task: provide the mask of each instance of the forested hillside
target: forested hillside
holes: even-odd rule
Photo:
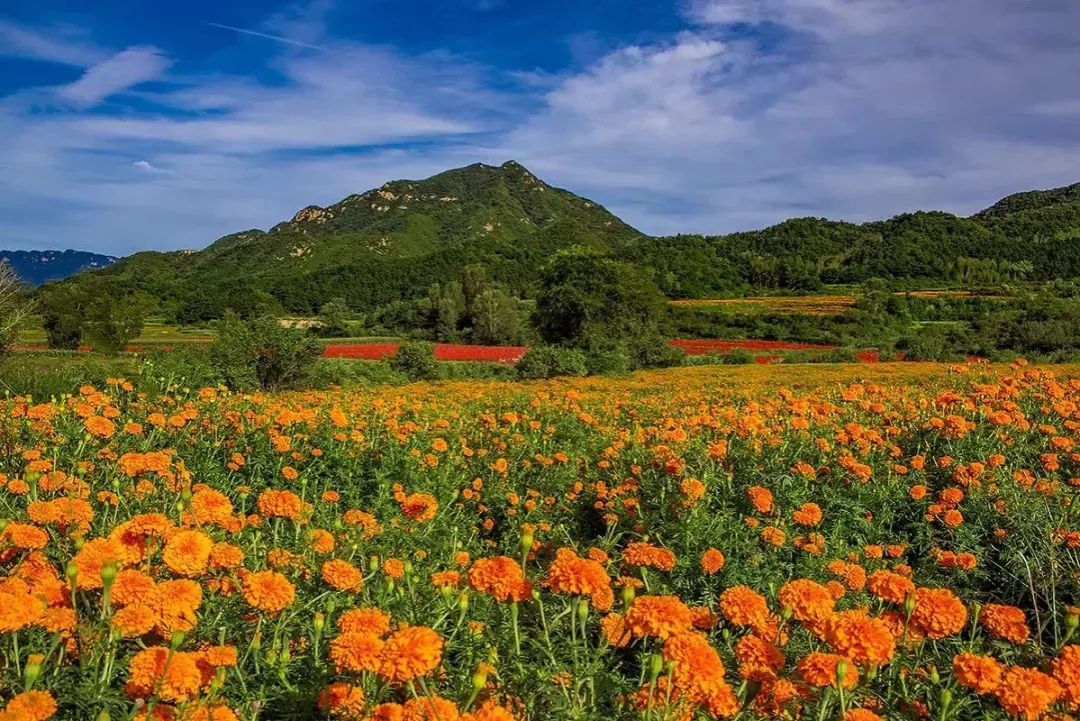
[[[650,237],[636,230],[593,202],[547,184],[512,160],[499,167],[476,164],[417,181],[394,181],[326,207],[308,206],[268,231],[248,230],[223,237],[202,251],[138,253],[96,272],[82,274],[64,282],[64,292],[132,298],[157,313],[186,322],[217,318],[229,307],[243,314],[264,311],[313,314],[333,298],[360,312],[429,296],[434,283],[462,282],[467,266],[481,266],[487,279],[512,295],[527,299],[535,294],[538,272],[555,251],[572,246],[589,247],[647,268],[663,291],[671,298],[700,298],[743,293],[751,289],[815,290],[824,284],[859,283],[875,277],[920,283],[985,284],[1080,277],[1080,185],[1013,195],[970,217],[923,210],[861,225],[819,218],[795,218],[761,230],[714,236]]]

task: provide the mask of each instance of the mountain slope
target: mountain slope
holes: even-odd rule
[[[1080,277],[1080,185],[1012,195],[969,218],[936,211],[905,213],[890,219],[859,224],[816,218],[795,218],[761,230],[714,236],[646,237],[595,203],[545,183],[512,160],[498,167],[477,164],[418,180],[393,181],[325,207],[309,206],[267,231],[249,230],[225,236],[201,251],[143,252],[65,281],[118,297],[140,294],[166,314],[187,322],[218,317],[229,307],[244,313],[265,309],[311,314],[332,298],[342,297],[355,310],[365,311],[425,295],[432,284],[461,279],[467,265],[477,264],[512,293],[527,297],[534,291],[539,271],[554,252],[572,245],[589,246],[651,269],[661,288],[671,297],[697,298],[742,292],[749,287],[812,291],[825,283],[858,283],[874,277],[903,279],[910,285],[950,283],[978,284]]]
[[[443,173],[424,180],[393,181],[326,207],[310,206],[267,231],[251,230],[225,236],[199,252],[139,253],[82,282],[105,282],[113,292],[128,294],[141,292],[160,300],[187,319],[216,317],[225,309],[277,302],[292,312],[313,312],[329,298],[341,296],[357,308],[367,308],[424,293],[429,284],[459,276],[466,264],[488,264],[492,277],[523,293],[534,280],[536,269],[550,253],[576,243],[610,251],[644,236],[595,203],[544,183],[513,160],[499,167],[477,164]]]
[[[68,249],[62,251],[48,250],[44,251],[30,250],[0,251],[0,262],[8,262],[22,281],[37,286],[49,281],[62,279],[84,270],[102,268],[115,262],[118,258],[95,253]]]

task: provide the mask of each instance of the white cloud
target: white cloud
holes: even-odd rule
[[[58,96],[82,109],[92,107],[108,97],[148,81],[158,79],[173,62],[155,47],[130,47],[92,66],[77,81],[57,89]]]
[[[88,66],[103,59],[104,52],[84,37],[81,31],[68,27],[57,27],[44,30],[32,29],[0,18],[0,57],[13,57],[78,66]]]
[[[1009,192],[1080,181],[1080,90],[1067,80],[1080,75],[1071,29],[1080,24],[1080,4],[1055,0],[698,0],[686,31],[652,44],[626,45],[571,73],[503,73],[446,54],[415,56],[343,40],[325,32],[324,7],[301,6],[253,27],[266,34],[324,48],[250,40],[274,54],[260,75],[188,75],[182,62],[169,70],[167,86],[132,91],[154,61],[84,84],[83,101],[50,113],[34,112],[39,98],[10,97],[0,102],[0,132],[6,141],[0,170],[0,212],[10,237],[25,245],[75,246],[122,253],[148,248],[201,247],[229,231],[274,225],[308,203],[326,204],[394,178],[423,177],[453,166],[515,158],[548,181],[594,198],[648,233],[717,232],[760,227],[797,214],[865,220],[923,207],[970,213]],[[119,112],[85,109],[110,94],[118,105],[136,95],[142,103]]]

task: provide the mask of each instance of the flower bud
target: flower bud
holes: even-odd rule
[[[107,591],[111,588],[116,578],[118,570],[115,563],[110,562],[105,564],[101,567],[100,574],[104,589]]]
[[[530,527],[528,530],[523,530],[523,532],[520,541],[522,551],[527,554],[531,550],[534,543],[534,535],[533,531]]]
[[[313,626],[314,630],[318,633],[322,632],[325,626],[325,615],[320,612],[316,612],[313,617]]]
[[[587,620],[589,613],[589,603],[584,598],[578,599],[577,610],[578,619],[583,623]]]
[[[636,594],[634,588],[630,586],[626,586],[622,590],[621,595],[623,606],[628,607],[634,599]]]
[[[842,686],[847,674],[847,663],[844,659],[837,662],[835,670],[838,685]]]
[[[659,653],[654,653],[650,656],[649,663],[649,673],[651,681],[655,681],[663,669],[664,663],[663,657]]]
[[[466,613],[469,607],[469,598],[467,592],[462,591],[458,596],[458,609],[462,614]]]

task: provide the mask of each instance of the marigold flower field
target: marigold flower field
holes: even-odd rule
[[[854,365],[684,368],[619,378],[523,383],[456,383],[317,393],[235,395],[208,388],[146,398],[121,379],[55,401],[9,398],[0,404],[0,647],[4,656],[1,720],[75,719],[505,721],[511,719],[1066,719],[1080,707],[1080,524],[1074,502],[1080,482],[1080,370],[1074,367]]]

